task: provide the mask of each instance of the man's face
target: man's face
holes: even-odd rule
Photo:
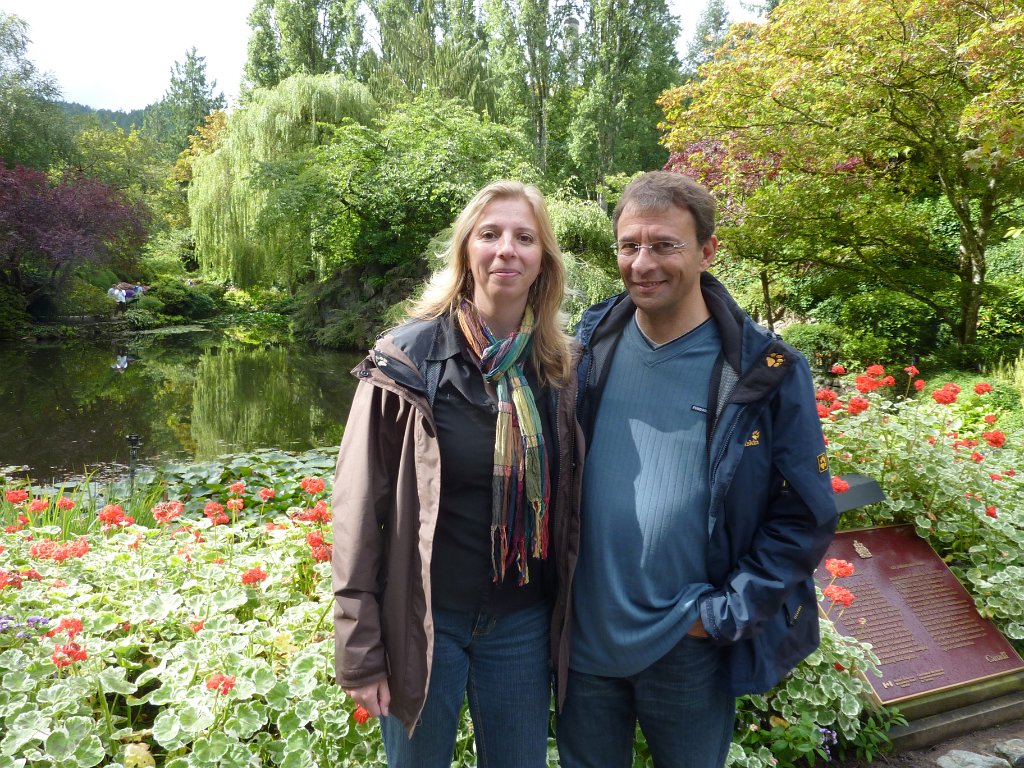
[[[703,306],[699,285],[700,274],[712,264],[717,247],[717,239],[713,236],[703,245],[697,244],[696,227],[692,214],[687,209],[671,206],[661,211],[636,212],[632,207],[627,207],[619,217],[617,239],[619,243],[630,242],[645,245],[661,242],[684,245],[673,253],[659,256],[650,248],[644,248],[634,255],[618,255],[618,267],[625,287],[639,310],[653,320],[669,319],[684,314],[695,306]]]

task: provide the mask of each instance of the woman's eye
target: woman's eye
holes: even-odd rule
[[[518,237],[520,242],[526,245],[532,245],[535,241],[534,236],[527,234],[522,234]]]
[[[491,240],[496,237],[495,233],[491,231],[486,230],[479,233],[478,238],[482,240]]]

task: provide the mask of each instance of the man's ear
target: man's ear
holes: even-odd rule
[[[718,241],[716,236],[712,235],[706,242],[701,245],[701,254],[700,263],[701,271],[705,271],[711,267],[714,261],[718,247]]]

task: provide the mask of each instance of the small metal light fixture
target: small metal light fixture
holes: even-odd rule
[[[134,497],[134,486],[136,466],[139,449],[142,444],[141,437],[137,434],[130,434],[126,436],[129,446],[129,469],[130,495]]]

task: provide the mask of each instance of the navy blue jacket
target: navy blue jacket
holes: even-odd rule
[[[708,458],[711,498],[708,519],[707,568],[713,589],[698,597],[701,619],[712,640],[726,649],[728,685],[734,695],[766,692],[819,644],[818,612],[812,575],[835,531],[837,514],[809,365],[801,354],[749,319],[718,280],[704,272],[701,277],[701,292],[719,331],[723,349],[713,371],[708,404]],[[636,308],[625,292],[594,306],[585,313],[576,332],[584,351],[578,368],[578,415],[585,437],[591,438],[602,392],[618,340]],[[571,598],[565,601],[566,616],[556,616],[553,625],[566,635],[571,631]],[[567,636],[553,646],[567,651],[570,646]],[[572,573],[563,587],[571,589]]]

